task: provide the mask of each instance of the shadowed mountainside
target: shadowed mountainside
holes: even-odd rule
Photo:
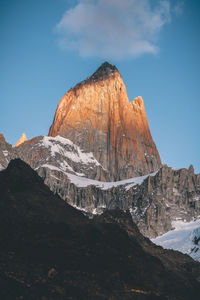
[[[156,246],[141,235],[132,221],[130,213],[117,210],[113,211],[107,211],[102,215],[90,220],[52,193],[39,176],[25,163],[18,159],[10,162],[8,168],[0,172],[0,237],[1,241],[0,272],[1,294],[1,299],[67,299],[107,299],[192,299],[200,293],[200,264],[194,261],[186,255],[173,251],[164,250]]]

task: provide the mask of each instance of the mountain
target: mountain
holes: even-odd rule
[[[12,159],[19,158],[27,163],[43,178],[44,182],[53,192],[58,194],[63,200],[91,217],[102,213],[106,210],[121,209],[125,211],[129,210],[134,221],[145,236],[151,238],[155,238],[166,233],[174,228],[173,224],[177,219],[188,222],[195,221],[200,217],[200,174],[194,174],[194,169],[191,165],[188,169],[174,169],[160,163],[159,155],[152,140],[147,121],[142,98],[138,97],[131,104],[128,100],[125,87],[120,74],[115,66],[104,63],[93,75],[77,85],[66,94],[58,105],[54,120],[49,132],[49,136],[40,136],[24,142],[14,148],[7,143],[4,137],[0,134],[0,170],[6,168]],[[187,253],[191,253],[191,246],[188,242]]]
[[[136,98],[130,103],[128,99],[126,89],[120,74],[116,67],[106,62],[99,67],[99,68],[92,76],[78,84],[63,96],[57,107],[53,123],[49,131],[49,136],[55,137],[59,135],[70,140],[86,152],[92,152],[94,156],[110,175],[110,181],[124,179],[131,177],[144,175],[155,171],[161,167],[161,161],[155,145],[152,139],[147,120],[143,101],[141,97]]]
[[[58,196],[53,194],[38,175],[24,162],[18,159],[11,161],[6,169],[0,172],[0,188],[1,192],[0,203],[0,283],[1,287],[0,294],[1,299],[82,299],[128,299],[166,299],[183,300],[196,299],[200,292],[200,264],[187,256],[175,251],[165,250],[155,245],[148,239],[143,237],[132,220],[130,213],[117,210],[108,211],[92,220],[87,219],[82,213],[71,207]]]
[[[109,181],[109,174],[91,153],[87,153],[69,140],[59,136],[55,137],[49,137],[37,137],[24,143],[17,148],[13,148],[3,139],[0,143],[0,164],[5,168],[11,159],[18,157],[27,162],[43,179],[53,192],[58,194],[62,199],[91,216],[96,214],[100,214],[107,209],[115,209],[130,210],[133,219],[136,223],[143,234],[151,239],[165,233],[173,228],[173,223],[178,218],[181,220],[191,221],[200,215],[200,175],[194,174],[193,166],[188,169],[173,169],[165,165],[155,172],[142,176],[134,177],[119,181]],[[105,181],[97,180],[100,177]]]

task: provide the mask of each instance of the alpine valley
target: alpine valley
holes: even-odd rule
[[[195,174],[192,164],[188,169],[175,169],[162,164],[159,154],[150,132],[142,96],[129,101],[121,75],[116,67],[106,62],[97,69],[94,74],[71,89],[64,95],[57,107],[54,119],[47,136],[39,136],[29,140],[23,135],[13,148],[0,134],[0,173],[1,241],[1,281],[7,288],[12,287],[8,293],[2,292],[2,299],[194,299],[200,292],[200,225],[200,174]],[[165,250],[154,243],[170,249],[181,251]]]

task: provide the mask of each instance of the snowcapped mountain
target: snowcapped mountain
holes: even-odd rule
[[[173,228],[173,223],[177,218],[184,220],[190,221],[200,215],[200,175],[195,175],[192,168],[175,170],[175,169],[164,166],[155,172],[142,176],[129,178],[125,180],[117,181],[110,181],[109,173],[97,160],[92,153],[87,153],[68,139],[59,136],[55,137],[37,137],[20,145],[16,148],[13,148],[3,140],[0,144],[0,160],[1,168],[5,168],[11,159],[16,158],[20,158],[29,164],[43,179],[53,192],[59,194],[62,199],[90,216],[103,213],[107,209],[112,209],[119,208],[125,211],[129,210],[135,222],[143,234],[148,237],[153,238],[165,233]]]
[[[150,238],[155,238],[172,230],[177,219],[188,222],[196,220],[200,213],[200,174],[195,174],[192,166],[187,169],[174,169],[161,164],[160,156],[152,139],[147,120],[143,101],[141,97],[137,97],[130,103],[128,99],[125,86],[117,68],[105,62],[93,75],[77,85],[65,94],[59,103],[56,111],[54,120],[47,136],[39,136],[27,141],[24,135],[15,148],[5,141],[4,137],[0,133],[0,171],[7,167],[10,161],[15,158],[19,158],[26,162],[43,178],[44,182],[53,192],[58,194],[62,199],[90,216],[101,214],[107,209],[114,209],[129,210],[134,221],[144,235]],[[198,230],[192,233],[195,234],[194,241],[193,253],[197,253],[195,246],[198,240]]]
[[[188,222],[185,222],[181,220],[174,221],[173,220],[172,225],[174,229],[152,240],[155,244],[159,245],[166,249],[170,249],[177,250],[181,252],[189,255],[196,260],[200,262],[200,216],[197,220]]]

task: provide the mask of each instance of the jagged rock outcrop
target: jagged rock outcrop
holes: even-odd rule
[[[45,136],[39,136],[28,141],[24,143],[16,148],[11,148],[10,154],[11,158],[20,158],[26,162],[34,169],[38,171],[41,168],[46,168],[55,171],[77,175],[82,177],[85,176],[88,178],[101,178],[101,180],[108,180],[109,176],[108,172],[104,169],[102,165],[95,159],[92,153],[88,153],[84,152],[81,148],[74,144],[69,140],[58,136],[54,138]]]
[[[172,222],[177,220],[184,220],[188,222],[200,216],[200,174],[194,175],[193,168],[189,167],[189,169],[176,169],[170,168],[164,165],[154,177],[149,177],[139,188],[135,189],[134,202],[132,209],[132,214],[133,218],[137,223],[142,233],[147,236],[151,237],[155,237],[173,229]]]
[[[123,210],[130,210],[132,216],[142,233],[147,237],[152,238],[165,233],[173,228],[173,221],[178,219],[183,220],[190,221],[200,216],[200,174],[191,174],[190,170],[185,169],[175,170],[164,165],[156,174],[154,173],[149,176],[145,176],[117,182],[104,183],[104,182],[88,180],[75,175],[65,174],[55,170],[55,171],[45,168],[40,168],[38,172],[45,180],[46,184],[72,205],[92,215],[101,213],[107,209],[112,209],[119,208]],[[58,179],[53,179],[55,177]]]
[[[12,154],[13,150],[12,145],[7,143],[3,135],[4,134],[0,134],[0,170],[1,170],[7,167],[8,164],[12,157]]]
[[[69,139],[87,152],[92,152],[101,165],[108,171],[111,180],[117,180],[142,175],[153,172],[161,167],[161,163],[159,155],[151,136],[147,120],[143,101],[141,97],[135,98],[131,103],[128,99],[125,86],[119,72],[116,67],[105,62],[92,76],[77,85],[65,94],[58,105],[53,123],[49,131],[49,135],[54,137],[58,135]]]
[[[15,145],[15,147],[17,147],[21,145],[22,144],[27,141],[27,138],[25,133],[23,133],[20,139],[19,139]]]
[[[132,220],[129,212],[116,211],[108,211],[104,214],[94,219],[90,220],[61,200],[59,196],[53,194],[38,175],[26,164],[19,159],[10,162],[8,168],[0,172],[0,189],[1,193],[0,202],[0,284],[0,299],[7,299],[83,299],[97,299],[101,300],[110,299],[126,300],[135,299],[142,300],[159,299],[188,300],[198,298],[200,291],[200,264],[189,257],[178,252],[165,250],[155,245],[141,234]]]

